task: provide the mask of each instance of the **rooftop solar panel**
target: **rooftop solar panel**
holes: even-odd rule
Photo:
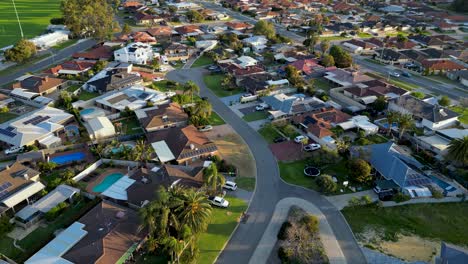
[[[12,137],[16,136],[16,133],[12,132],[2,128],[0,128],[0,134],[4,135],[8,137]]]

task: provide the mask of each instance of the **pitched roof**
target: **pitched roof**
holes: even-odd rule
[[[111,47],[105,46],[100,46],[98,47],[93,49],[89,51],[83,52],[78,52],[73,54],[72,57],[75,58],[82,58],[92,60],[109,59],[113,56],[113,52]]]
[[[312,59],[301,59],[289,64],[290,65],[294,67],[299,71],[303,72],[304,74],[309,75],[319,69],[323,69],[324,67],[318,64],[316,60]]]
[[[403,89],[386,83],[379,80],[372,80],[370,81],[363,82],[358,85],[346,88],[344,90],[354,95],[359,97],[374,96],[385,96],[391,93],[398,95],[403,95],[409,92]]]
[[[331,107],[327,108],[322,108],[318,110],[300,115],[293,117],[294,122],[302,124],[307,127],[307,131],[313,134],[319,138],[322,138],[328,136],[333,136],[334,134],[330,129],[337,124],[348,121],[351,117],[351,116],[341,111]]]
[[[422,62],[422,66],[425,68],[431,69],[434,70],[459,70],[466,69],[464,66],[454,62],[450,60],[425,60]]]
[[[154,43],[156,42],[156,38],[155,38],[146,32],[140,31],[132,34],[132,35],[134,42],[138,42],[147,43],[149,42]]]
[[[433,105],[409,95],[405,95],[398,98],[394,103],[410,112],[413,115],[430,121],[435,123],[449,119],[460,116],[459,114],[453,111],[438,105]]]
[[[158,127],[166,125],[169,126],[176,123],[182,122],[188,120],[188,116],[185,112],[181,106],[176,103],[172,103],[168,104],[165,104],[154,107],[138,110],[142,112],[147,116],[139,119],[143,127],[147,129],[151,129],[153,127]]]
[[[151,28],[146,30],[149,34],[155,37],[166,36],[170,36],[173,34],[173,30],[171,27],[167,26],[160,26],[162,27]]]
[[[15,88],[23,88],[31,91],[37,93],[42,93],[47,91],[50,89],[55,88],[65,82],[64,80],[58,78],[48,77],[31,76],[19,82],[13,84],[12,87]]]
[[[89,61],[78,61],[74,60],[72,61],[68,61],[51,68],[44,72],[47,72],[45,73],[58,74],[61,70],[72,71],[77,71],[82,72],[91,68],[95,65],[95,62]]]
[[[25,166],[19,162],[15,162],[10,166],[8,166],[0,172],[0,184],[2,187],[0,193],[0,201],[6,198],[14,193],[18,190],[23,188],[33,182],[29,179],[39,175],[39,172],[35,170]],[[27,174],[28,178],[25,177]]]

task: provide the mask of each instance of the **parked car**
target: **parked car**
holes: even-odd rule
[[[210,196],[208,199],[212,205],[224,208],[227,208],[229,206],[229,202],[223,198],[218,196]]]
[[[157,78],[153,78],[154,83],[155,82],[162,81],[165,79],[161,77],[155,77]]]
[[[283,142],[287,140],[285,137],[278,137],[273,140],[274,143],[278,143]]]
[[[12,147],[10,148],[6,150],[5,149],[5,154],[7,155],[16,153],[21,152],[23,151],[23,147]]]
[[[249,97],[254,96],[250,93],[245,93],[247,94],[243,94],[242,97]]]
[[[303,142],[304,139],[307,139],[307,137],[302,135],[295,137],[294,141],[297,143],[299,143]]]
[[[402,74],[405,78],[406,77],[410,78],[412,75],[408,72],[402,72],[401,76]]]
[[[204,132],[212,130],[214,128],[210,125],[206,125],[206,126],[199,127],[198,129],[200,132]]]
[[[218,66],[216,65],[210,65],[206,68],[211,71],[218,69]]]
[[[397,77],[397,78],[400,77],[400,73],[396,72],[397,71],[393,71],[389,73],[390,76]]]
[[[228,189],[234,191],[237,189],[237,184],[235,182],[231,181],[226,181],[224,185],[223,184],[223,188]]]
[[[305,145],[303,148],[304,151],[309,152],[317,150],[321,148],[321,145],[319,144],[313,143],[311,144]]]

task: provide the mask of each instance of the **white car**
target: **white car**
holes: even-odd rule
[[[256,111],[261,111],[265,110],[265,106],[261,105],[258,105],[255,107]]]
[[[204,132],[212,130],[214,128],[210,125],[205,125],[207,126],[203,126],[197,129],[201,132]]]
[[[247,94],[244,94],[240,97],[249,97],[254,96],[250,93],[245,93]]]
[[[317,150],[321,148],[321,145],[319,144],[314,143],[306,145],[303,147],[304,151],[309,152]]]
[[[223,188],[228,189],[234,191],[237,189],[237,184],[235,182],[231,181],[226,181],[224,185],[223,184]]]
[[[23,151],[23,147],[13,147],[11,148],[10,148],[6,150],[5,149],[5,154],[7,155],[17,153]]]
[[[296,143],[300,143],[304,141],[306,138],[307,140],[307,137],[302,135],[295,137],[294,140]]]
[[[152,81],[157,82],[162,81],[165,79],[161,77],[157,77],[152,79],[154,80]]]
[[[400,77],[400,73],[393,71],[394,72],[390,72],[389,74],[394,77],[398,77],[396,78]]]
[[[210,197],[208,198],[209,200],[212,205],[224,208],[227,208],[229,206],[229,202],[223,198],[218,196],[213,196],[215,197]]]

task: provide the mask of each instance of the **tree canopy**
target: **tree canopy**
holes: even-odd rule
[[[275,38],[276,34],[276,31],[273,23],[265,21],[266,20],[261,20],[257,22],[254,27],[254,33],[258,35],[263,35],[267,37],[268,39],[272,39]]]
[[[451,101],[448,96],[445,95],[443,96],[438,100],[438,104],[442,106],[449,106],[451,103]]]
[[[339,68],[346,68],[351,66],[353,60],[352,59],[351,55],[346,51],[341,48],[341,47],[335,45],[331,47],[329,54],[334,57],[335,65]]]
[[[61,4],[61,9],[65,19],[65,23],[72,33],[78,36],[90,36],[102,40],[109,38],[113,32],[114,22],[113,24],[114,16],[114,10],[107,0],[64,0]]]
[[[466,165],[468,162],[468,136],[464,136],[463,138],[459,139],[454,139],[449,143],[448,150],[446,157],[449,160],[461,163],[461,164]]]
[[[25,39],[23,39],[19,41],[12,47],[14,48],[8,49],[5,53],[5,58],[9,61],[11,61],[21,63],[27,60],[36,54],[37,50],[35,44]]]
[[[371,169],[370,165],[364,160],[362,159],[354,159],[356,160],[351,160],[348,165],[349,171],[349,176],[350,174],[352,180],[356,182],[362,183],[366,183],[371,181],[372,180],[372,176],[370,175]]]
[[[199,12],[195,10],[190,10],[186,12],[187,19],[191,22],[193,22],[198,23],[203,21],[204,19],[203,15]]]

